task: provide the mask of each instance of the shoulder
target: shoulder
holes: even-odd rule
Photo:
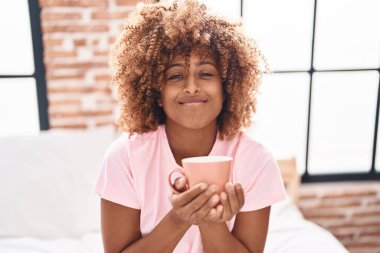
[[[108,146],[108,147],[105,154],[106,157],[112,156],[116,156],[121,155],[125,157],[125,155],[129,156],[130,150],[136,147],[141,147],[143,143],[144,144],[148,144],[152,141],[156,139],[158,134],[158,128],[157,130],[141,134],[131,134],[127,132],[124,132]]]
[[[264,145],[246,134],[247,133],[241,132],[238,137],[239,139],[239,145],[237,150],[236,155],[238,159],[249,159],[251,163],[252,162],[265,164],[267,162],[274,159],[272,154],[270,150]]]

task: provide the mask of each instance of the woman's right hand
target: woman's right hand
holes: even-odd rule
[[[174,193],[171,197],[171,202],[174,211],[179,218],[184,221],[191,224],[198,225],[206,219],[210,212],[215,213],[216,217],[218,212],[215,207],[220,200],[219,194],[217,194],[217,186],[215,185],[208,186],[207,184],[203,183],[199,183],[193,187],[183,192],[179,193]],[[186,184],[186,179],[183,177],[175,181],[174,186],[180,192]]]

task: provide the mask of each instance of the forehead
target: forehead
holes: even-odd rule
[[[194,48],[196,49],[192,49],[190,56],[188,56],[188,60],[190,62],[200,62],[205,61],[210,62],[214,64],[216,64],[216,57],[211,53],[209,49],[205,48]],[[183,62],[187,60],[186,58],[187,58],[184,54],[177,53],[176,55],[175,53],[170,62],[170,63],[174,63]]]

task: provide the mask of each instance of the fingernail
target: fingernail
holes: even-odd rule
[[[235,186],[237,190],[241,190],[242,188],[241,184],[236,184],[236,186]]]
[[[207,185],[203,183],[200,185],[200,189],[203,190],[205,190],[207,187]]]
[[[216,185],[212,185],[211,187],[211,191],[214,192],[216,192],[218,188]]]
[[[215,203],[219,202],[219,196],[218,195],[214,195],[211,200],[213,204],[217,204]]]
[[[222,192],[220,195],[221,199],[226,200],[227,198],[227,196],[225,192]]]

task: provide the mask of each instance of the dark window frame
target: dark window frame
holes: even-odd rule
[[[40,130],[45,130],[49,129],[48,106],[47,91],[46,87],[45,70],[43,60],[43,49],[42,36],[40,16],[41,11],[38,0],[28,0],[29,13],[31,30],[32,41],[34,61],[34,73],[30,75],[0,75],[0,79],[5,78],[34,78],[36,82],[37,97],[39,120]]]
[[[310,75],[309,92],[308,117],[307,122],[306,152],[305,167],[305,171],[301,178],[303,183],[322,182],[347,181],[379,180],[380,180],[380,171],[376,171],[375,167],[378,129],[379,121],[380,93],[380,68],[366,69],[344,69],[322,70],[314,70],[315,30],[316,25],[317,5],[317,0],[314,0],[313,29],[312,33],[311,62],[309,70],[293,70],[277,71],[273,71],[273,73],[307,73]],[[354,173],[342,173],[320,174],[310,174],[308,168],[309,147],[310,131],[311,102],[312,98],[312,91],[313,79],[314,73],[331,72],[345,72],[348,71],[378,71],[379,75],[379,80],[378,89],[376,110],[374,131],[374,135],[372,156],[371,167],[368,172]],[[240,14],[243,18],[243,6],[244,0],[241,0],[241,5]]]

